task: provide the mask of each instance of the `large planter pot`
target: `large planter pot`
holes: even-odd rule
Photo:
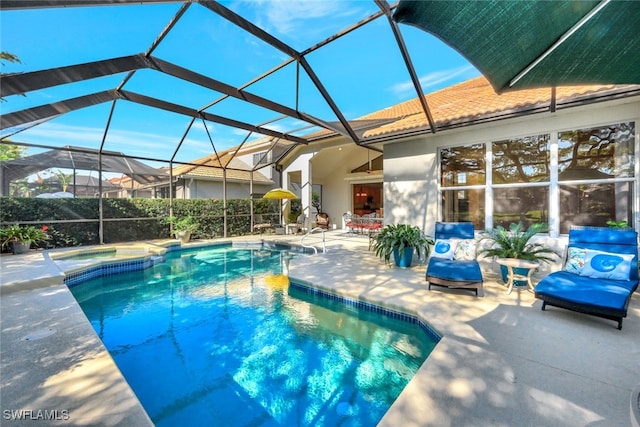
[[[24,254],[29,252],[30,248],[31,242],[12,242],[11,245],[13,254]]]
[[[404,248],[404,253],[402,257],[400,255],[398,249],[394,249],[393,253],[395,264],[396,266],[405,268],[411,266],[414,250],[412,247]]]
[[[180,231],[175,233],[176,238],[180,240],[182,244],[183,243],[188,243],[190,240],[192,232],[190,231]]]
[[[508,283],[508,268],[504,265],[500,265],[500,269],[503,283]],[[526,276],[528,275],[530,268],[525,268],[513,267],[514,274]],[[514,280],[513,285],[517,287],[518,286],[527,286],[527,282],[522,280]]]

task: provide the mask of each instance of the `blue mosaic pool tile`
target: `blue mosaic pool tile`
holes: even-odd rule
[[[155,264],[151,257],[146,257],[140,259],[124,261],[116,261],[90,267],[84,270],[68,274],[64,279],[64,283],[68,286],[73,286],[89,280],[103,276],[107,276],[117,274],[124,272],[136,271],[145,269]]]
[[[179,243],[172,243],[166,247],[167,252],[171,252],[181,250],[182,248],[181,244]]]
[[[437,342],[442,338],[431,326],[414,315],[390,309],[367,302],[342,296],[319,289],[310,287],[299,283],[290,282],[290,286],[315,296],[319,296],[342,303],[347,306],[351,306],[391,317],[412,324],[416,324],[432,339]]]

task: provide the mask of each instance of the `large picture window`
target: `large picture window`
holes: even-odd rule
[[[493,226],[500,225],[508,228],[511,223],[523,222],[526,227],[537,222],[548,222],[550,166],[549,140],[551,136],[547,135],[530,136],[491,142],[492,164],[493,208]]]
[[[572,225],[587,225],[606,226],[608,221],[626,221],[631,225],[632,217],[633,183],[635,157],[634,146],[635,123],[630,122],[566,132],[558,134],[558,142],[560,205],[560,233],[567,233]]]
[[[474,145],[444,148],[440,150],[441,166],[441,181],[442,196],[441,205],[444,221],[456,222],[467,221],[473,222],[476,229],[483,229],[485,225],[485,200],[486,164],[485,160],[486,148],[484,144],[474,144]]]
[[[501,225],[508,227],[511,223],[523,221],[525,227],[538,222],[558,224],[552,230],[566,235],[572,225],[606,226],[608,221],[625,221],[632,225],[634,192],[635,144],[635,122],[626,122],[602,126],[561,132],[557,134],[557,141],[548,134],[493,141],[487,146],[483,144],[441,148],[440,153],[440,176],[441,218],[445,221],[472,221],[477,229]],[[548,217],[551,212],[559,213],[553,218]],[[488,153],[490,166],[484,161]],[[487,217],[490,223],[484,224]]]

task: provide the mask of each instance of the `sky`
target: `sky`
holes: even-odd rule
[[[2,73],[29,72],[146,52],[182,5],[178,2],[166,4],[81,7],[3,11],[0,15],[0,49],[18,56],[20,63],[4,62]],[[69,145],[99,149],[104,136],[104,149],[142,158],[183,161],[187,162],[213,153],[212,144],[219,151],[262,136],[215,123],[198,121],[189,129],[190,117],[151,108],[126,101],[117,101],[106,138],[104,133],[112,103],[105,103],[74,111],[12,135],[17,129],[0,130],[0,138],[9,135],[12,141],[58,147]],[[383,16],[307,55],[307,60],[346,119],[351,120],[416,97],[416,93],[387,19]],[[236,87],[242,86],[287,60],[287,55],[240,29],[199,4],[192,4],[178,23],[152,54],[156,57]],[[341,1],[254,0],[250,1],[224,1],[220,3],[299,51],[303,51],[380,10],[373,0]],[[427,32],[402,24],[400,28],[424,91],[428,93],[480,75],[461,55]],[[303,69],[297,70],[294,63],[247,87],[248,91],[328,121],[338,120]],[[126,84],[123,89],[196,109],[200,109],[219,99],[222,94],[149,70],[139,70]],[[0,105],[3,114],[118,87],[126,75],[118,74],[7,97]],[[280,114],[228,97],[205,111],[244,122],[284,132],[301,128],[307,124],[291,119],[272,122]],[[34,154],[43,150],[30,148],[27,154]],[[299,130],[298,135],[318,129]],[[176,147],[184,136],[184,141],[176,153]]]

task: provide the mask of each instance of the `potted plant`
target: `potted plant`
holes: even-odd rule
[[[498,226],[483,235],[481,241],[487,240],[491,242],[491,246],[480,251],[482,255],[489,257],[508,259],[516,259],[534,262],[552,262],[558,255],[555,251],[539,243],[535,243],[531,242],[532,237],[539,233],[547,232],[547,225],[543,223],[535,223],[525,230],[522,222],[509,224],[509,231],[502,226]],[[514,268],[514,273],[526,276],[530,270],[526,268]],[[501,264],[501,271],[502,277],[505,283],[507,282],[507,267]],[[516,281],[515,286],[522,286],[527,284],[521,281]]]
[[[168,217],[167,221],[171,226],[173,235],[183,243],[189,242],[192,234],[194,232],[198,229],[199,224],[190,216],[186,216],[182,218],[172,217]]]
[[[390,224],[385,226],[375,238],[373,247],[375,254],[383,259],[386,263],[390,263],[391,257],[393,254],[395,265],[401,267],[409,267],[412,261],[414,250],[420,258],[424,249],[425,256],[429,255],[431,245],[435,242],[423,233],[418,227],[407,224],[400,224],[396,225]]]
[[[22,254],[26,253],[30,250],[31,244],[38,246],[41,241],[49,239],[47,232],[48,227],[44,225],[41,229],[34,226],[27,226],[11,225],[0,230],[0,239],[2,243],[2,247],[10,246],[13,254]]]

